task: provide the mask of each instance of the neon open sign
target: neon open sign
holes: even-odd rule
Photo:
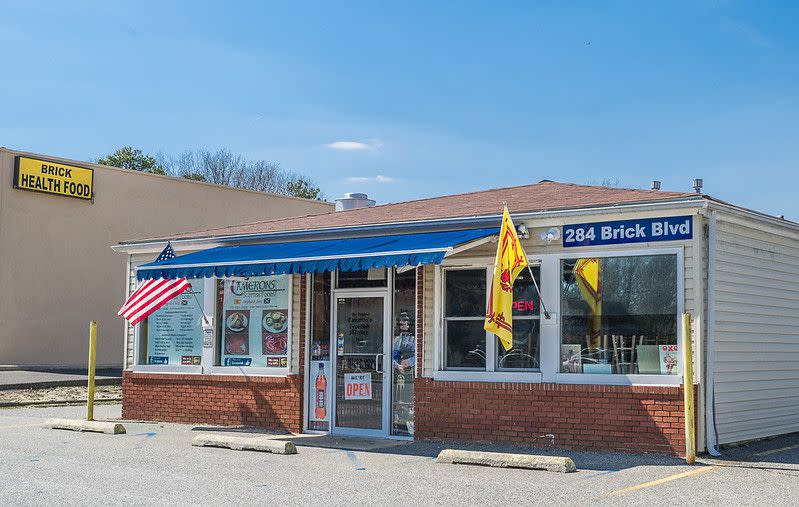
[[[530,300],[520,300],[516,301],[513,301],[512,308],[517,311],[523,312],[527,311],[531,312],[535,312],[535,302]]]

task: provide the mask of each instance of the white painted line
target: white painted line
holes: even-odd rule
[[[612,496],[647,488],[676,480],[701,474],[716,470],[719,467],[714,465],[712,466],[707,466],[693,469],[686,472],[676,474],[659,479],[617,490],[605,495],[608,496]]]

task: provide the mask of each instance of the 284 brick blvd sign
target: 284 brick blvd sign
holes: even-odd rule
[[[666,217],[638,219],[578,224],[564,225],[562,233],[564,247],[573,247],[615,244],[687,240],[692,238],[693,230],[692,216]]]
[[[69,165],[51,161],[19,156],[15,158],[14,187],[20,189],[44,193],[60,195],[90,201],[93,197],[93,169]]]

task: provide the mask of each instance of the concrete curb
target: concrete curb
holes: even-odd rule
[[[201,447],[217,447],[228,448],[234,450],[252,450],[286,455],[297,454],[297,450],[294,443],[286,441],[281,441],[266,437],[242,437],[225,435],[199,434],[192,439],[191,445]]]
[[[452,449],[444,449],[439,454],[436,460],[437,463],[459,464],[468,464],[504,468],[519,468],[566,473],[575,472],[576,467],[572,459],[568,457],[519,454],[488,452],[468,451]]]
[[[99,421],[73,420],[71,419],[47,419],[43,426],[50,429],[60,429],[84,432],[95,432],[109,434],[125,434],[126,431],[123,425],[119,423]]]

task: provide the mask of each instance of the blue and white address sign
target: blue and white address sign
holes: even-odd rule
[[[563,247],[574,247],[631,243],[683,240],[691,239],[693,232],[692,216],[678,216],[674,217],[651,218],[565,225],[563,227]]]

